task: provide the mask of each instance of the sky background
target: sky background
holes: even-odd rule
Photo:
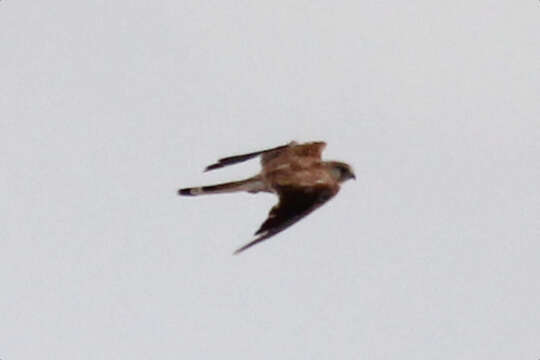
[[[540,359],[540,2],[491,0],[423,1],[126,1],[0,1],[0,189],[0,360],[47,359]],[[257,160],[203,175],[202,169],[220,157],[277,146],[292,141],[325,140],[328,144],[324,157],[349,162],[356,170],[357,182],[347,182],[335,199],[285,232],[235,257],[232,251],[249,240],[277,199],[271,195],[232,194],[197,198],[178,198],[177,188],[245,178],[259,171]]]

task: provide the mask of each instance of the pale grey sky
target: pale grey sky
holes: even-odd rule
[[[41,359],[540,359],[540,16],[539,1],[255,1],[46,1],[4,0],[0,2],[0,138],[3,200],[0,204],[0,360]],[[249,240],[276,200],[270,195],[237,194],[198,198],[179,198],[176,188],[248,177],[259,169],[256,161],[206,174],[200,170],[220,157],[282,144],[291,141],[327,140],[326,158],[347,161],[355,167],[358,181],[346,183],[337,198],[292,228],[236,257],[231,252]]]

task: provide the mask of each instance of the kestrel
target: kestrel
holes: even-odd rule
[[[340,184],[349,179],[356,179],[351,166],[345,163],[336,161],[322,161],[321,154],[326,145],[326,142],[312,142],[301,144],[293,141],[286,145],[246,154],[222,158],[217,163],[207,166],[205,171],[213,170],[248,160],[260,155],[262,168],[260,173],[247,179],[215,185],[187,188],[183,188],[178,191],[179,195],[189,196],[246,191],[250,193],[267,192],[277,194],[279,201],[271,210],[267,218],[257,231],[255,239],[235,251],[237,254],[262,241],[286,229],[331,199],[340,190]]]

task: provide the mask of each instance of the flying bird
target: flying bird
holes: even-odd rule
[[[262,241],[267,239],[284,230],[303,218],[335,196],[340,188],[340,184],[349,179],[355,179],[354,173],[350,165],[336,161],[325,161],[321,160],[321,154],[326,146],[326,142],[311,142],[300,144],[293,141],[286,145],[241,155],[227,157],[220,159],[215,163],[206,167],[205,171],[217,169],[251,159],[260,155],[262,168],[261,172],[254,176],[243,180],[208,186],[185,188],[178,190],[178,195],[189,196],[195,196],[208,194],[227,193],[244,191],[250,193],[267,192],[276,194],[279,198],[279,202],[271,209],[267,218],[256,232],[253,240],[235,251],[235,255]]]

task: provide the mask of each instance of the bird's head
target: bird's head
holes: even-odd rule
[[[351,166],[345,163],[336,161],[331,161],[333,162],[329,162],[329,164],[332,176],[339,182],[341,183],[347,180],[352,179],[356,179],[355,176],[354,172]]]

